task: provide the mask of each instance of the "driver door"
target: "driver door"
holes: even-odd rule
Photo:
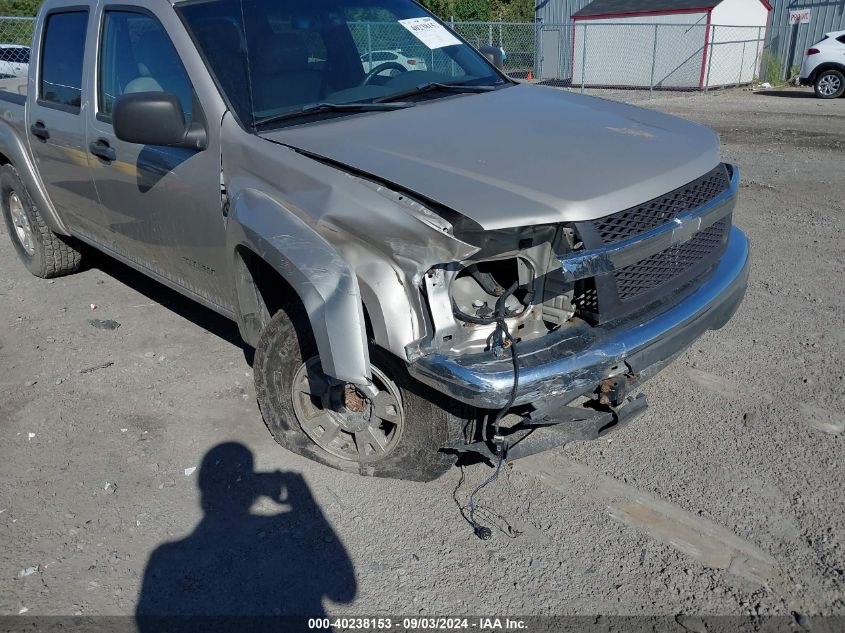
[[[96,106],[88,112],[88,137],[93,177],[103,212],[106,219],[98,238],[108,249],[218,306],[230,308],[230,293],[221,279],[225,278],[225,226],[220,193],[220,150],[217,134],[209,134],[209,149],[199,151],[176,147],[142,145],[124,142],[115,136],[112,119],[115,100],[122,95],[143,92],[171,92],[179,98],[186,122],[205,120],[191,80],[161,19],[152,11],[138,7],[114,4],[101,7],[100,48],[92,92],[96,95]]]

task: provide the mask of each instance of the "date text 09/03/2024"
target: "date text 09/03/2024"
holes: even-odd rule
[[[366,630],[381,630],[385,631],[396,630],[412,631],[425,630],[467,630],[490,631],[516,631],[525,630],[527,625],[523,620],[517,619],[493,617],[464,618],[436,617],[412,617],[399,619],[355,617],[356,618],[314,618],[308,620],[308,628],[314,630],[328,630],[332,629],[349,630],[361,629]]]

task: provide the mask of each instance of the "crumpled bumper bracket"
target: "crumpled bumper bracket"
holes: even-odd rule
[[[563,446],[572,442],[593,440],[624,427],[649,407],[645,393],[634,397],[628,397],[622,406],[612,408],[608,411],[603,411],[564,406],[560,407],[554,418],[546,417],[539,420],[527,418],[509,430],[502,429],[504,440],[504,459],[511,461]],[[497,448],[493,442],[480,441],[469,444],[451,443],[443,447],[447,451],[458,453],[474,453],[492,461],[498,458]]]

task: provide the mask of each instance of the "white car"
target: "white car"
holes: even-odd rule
[[[841,97],[845,91],[845,30],[827,33],[823,39],[806,51],[799,78],[801,84],[814,87],[816,95],[820,98],[829,99]]]
[[[30,48],[26,46],[13,44],[0,44],[0,77],[25,77],[28,75],[30,55]]]
[[[420,70],[424,71],[427,70],[427,64],[423,59],[415,57],[409,57],[402,54],[401,50],[376,50],[362,54],[361,59],[365,72],[368,73],[379,66],[388,63],[398,64],[409,71]],[[394,66],[394,70],[399,70]],[[386,67],[385,70],[390,70]]]

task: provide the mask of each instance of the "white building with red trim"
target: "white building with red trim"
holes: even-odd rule
[[[613,87],[670,89],[692,89],[751,83],[758,67],[772,8],[767,0],[595,0],[573,14],[570,82],[574,85]]]

